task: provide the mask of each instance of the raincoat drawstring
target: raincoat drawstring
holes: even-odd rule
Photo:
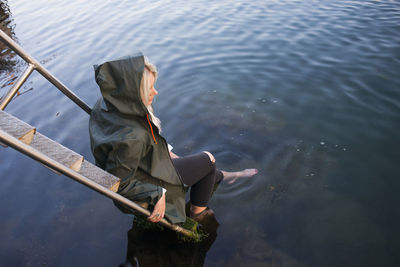
[[[156,141],[152,126],[150,121],[149,118],[148,114],[145,115],[147,115],[147,119],[150,126],[151,131],[155,144],[157,144],[157,141]]]

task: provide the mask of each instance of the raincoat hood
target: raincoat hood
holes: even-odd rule
[[[140,92],[140,87],[144,69],[144,56],[140,53],[139,53],[132,56],[113,61],[106,62],[100,65],[95,65],[95,79],[100,88],[104,101],[109,111],[119,113],[128,116],[145,116],[148,112],[141,99]]]

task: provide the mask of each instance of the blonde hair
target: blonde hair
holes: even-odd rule
[[[158,75],[156,67],[154,64],[153,65],[145,55],[144,58],[144,63],[145,67],[143,73],[140,88],[140,93],[142,97],[145,101],[145,103],[148,103],[148,98],[151,89],[148,80],[151,71],[155,78],[154,84],[156,82]],[[161,128],[161,122],[159,118],[155,116],[154,111],[151,105],[147,106],[144,104],[148,111],[150,115],[150,118],[153,123],[158,129],[161,134],[162,129]]]

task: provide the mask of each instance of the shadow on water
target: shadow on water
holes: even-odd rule
[[[125,263],[120,265],[120,267],[141,266],[141,267],[152,266],[172,266],[203,266],[207,253],[216,239],[217,235],[217,231],[219,224],[213,215],[203,225],[201,229],[209,234],[203,241],[197,243],[185,241],[174,232],[166,229],[162,229],[156,226],[152,227],[144,227],[140,220],[133,219],[132,228],[127,232],[128,240],[127,253]]]

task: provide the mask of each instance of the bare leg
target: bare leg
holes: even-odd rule
[[[221,171],[223,175],[223,180],[227,181],[230,184],[234,183],[238,178],[250,177],[253,176],[258,173],[258,169],[245,169],[245,170],[234,172]],[[197,206],[192,204],[191,206],[190,213],[190,217],[196,220],[202,220],[202,218],[214,214],[212,210],[204,206]],[[209,152],[207,151],[202,151],[205,153],[209,156],[211,162],[215,164],[215,159],[213,155]]]
[[[201,223],[202,223],[203,220],[208,217],[214,215],[214,213],[212,209],[205,207],[196,206],[192,204],[191,207],[190,217],[195,220]]]
[[[205,207],[196,206],[192,204],[191,207],[191,213],[194,214],[198,214],[205,210],[207,208]]]
[[[220,171],[222,172],[224,176],[223,180],[227,182],[229,184],[233,184],[239,178],[246,178],[251,177],[258,173],[258,170],[256,169],[245,169],[245,170],[234,172]]]

